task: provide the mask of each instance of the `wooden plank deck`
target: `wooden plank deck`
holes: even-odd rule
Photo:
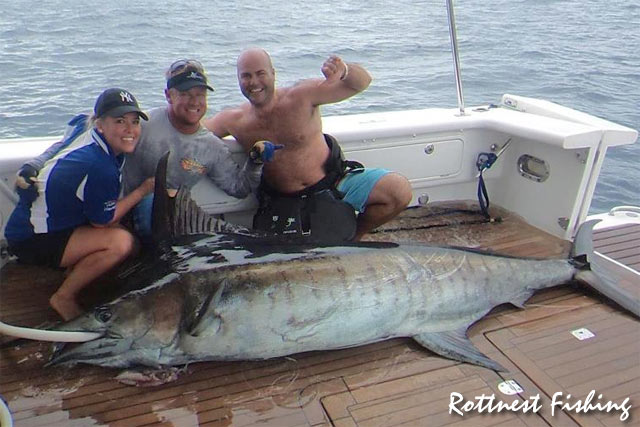
[[[121,426],[246,426],[253,425],[286,426],[500,425],[505,426],[640,425],[640,331],[638,321],[581,286],[562,286],[535,294],[523,310],[501,306],[470,328],[469,335],[476,346],[510,371],[501,373],[437,357],[408,339],[397,339],[352,349],[306,353],[261,362],[197,363],[183,368],[176,381],[157,387],[132,387],[116,381],[117,370],[97,367],[43,368],[52,348],[49,343],[25,342],[0,350],[0,395],[9,405],[16,426],[75,426],[98,425]],[[504,221],[490,224],[480,222],[480,216],[464,213],[449,214],[448,207],[437,206],[407,210],[402,216],[366,238],[371,240],[416,241],[484,248],[519,256],[563,257],[568,254],[569,244],[526,225],[507,213],[497,211]],[[30,326],[58,320],[46,302],[63,277],[61,272],[10,263],[0,271],[0,318],[7,323]],[[483,394],[510,403],[514,398],[522,402],[539,395],[542,409],[535,413],[518,412],[449,414],[448,406],[452,391],[470,400]],[[620,422],[620,411],[579,413],[569,410],[550,412],[550,401],[554,393],[572,394],[571,402],[584,398],[591,389],[603,394],[603,400],[621,401],[628,396],[633,407],[628,422]],[[595,241],[600,251],[622,252],[633,230],[623,229],[617,233],[598,232]],[[501,393],[497,384],[513,379],[524,391],[511,397]],[[596,335],[580,342],[570,332],[584,327]]]
[[[594,232],[594,249],[606,256],[637,271],[640,271],[640,225],[636,224],[630,224],[613,227],[607,229]]]

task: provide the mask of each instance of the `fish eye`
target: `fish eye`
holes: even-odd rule
[[[111,319],[112,315],[111,311],[106,307],[101,307],[97,309],[96,308],[95,317],[99,322],[104,323],[108,322]]]

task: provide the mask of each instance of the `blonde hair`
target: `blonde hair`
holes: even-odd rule
[[[84,130],[86,131],[92,129],[96,124],[99,119],[94,113],[91,113],[87,119],[86,122],[85,128]]]

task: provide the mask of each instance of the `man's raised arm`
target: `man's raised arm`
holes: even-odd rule
[[[339,56],[332,55],[322,65],[321,70],[326,79],[322,80],[315,80],[316,84],[306,85],[311,100],[314,105],[318,105],[334,103],[342,101],[363,91],[368,88],[372,80],[371,75],[361,65],[353,63],[346,63]]]

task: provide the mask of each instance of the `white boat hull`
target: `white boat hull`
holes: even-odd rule
[[[510,139],[509,146],[484,176],[491,202],[519,215],[528,223],[551,234],[567,240],[572,238],[578,225],[586,219],[598,176],[608,147],[634,143],[637,138],[637,131],[551,102],[504,94],[501,106],[484,106],[469,108],[463,116],[455,109],[427,109],[326,117],[322,120],[324,131],[333,135],[340,141],[347,158],[359,161],[370,167],[382,167],[402,173],[410,180],[413,190],[413,206],[431,201],[472,200],[477,198],[478,172],[476,161],[480,153],[495,153]],[[4,226],[17,199],[13,189],[16,171],[23,162],[39,154],[59,138],[47,137],[0,140],[0,231]],[[204,209],[213,213],[225,213],[228,220],[246,225],[250,223],[256,204],[254,196],[240,200],[227,195],[204,179],[194,189],[194,197]],[[244,154],[237,143],[229,141],[236,156],[240,161]]]

